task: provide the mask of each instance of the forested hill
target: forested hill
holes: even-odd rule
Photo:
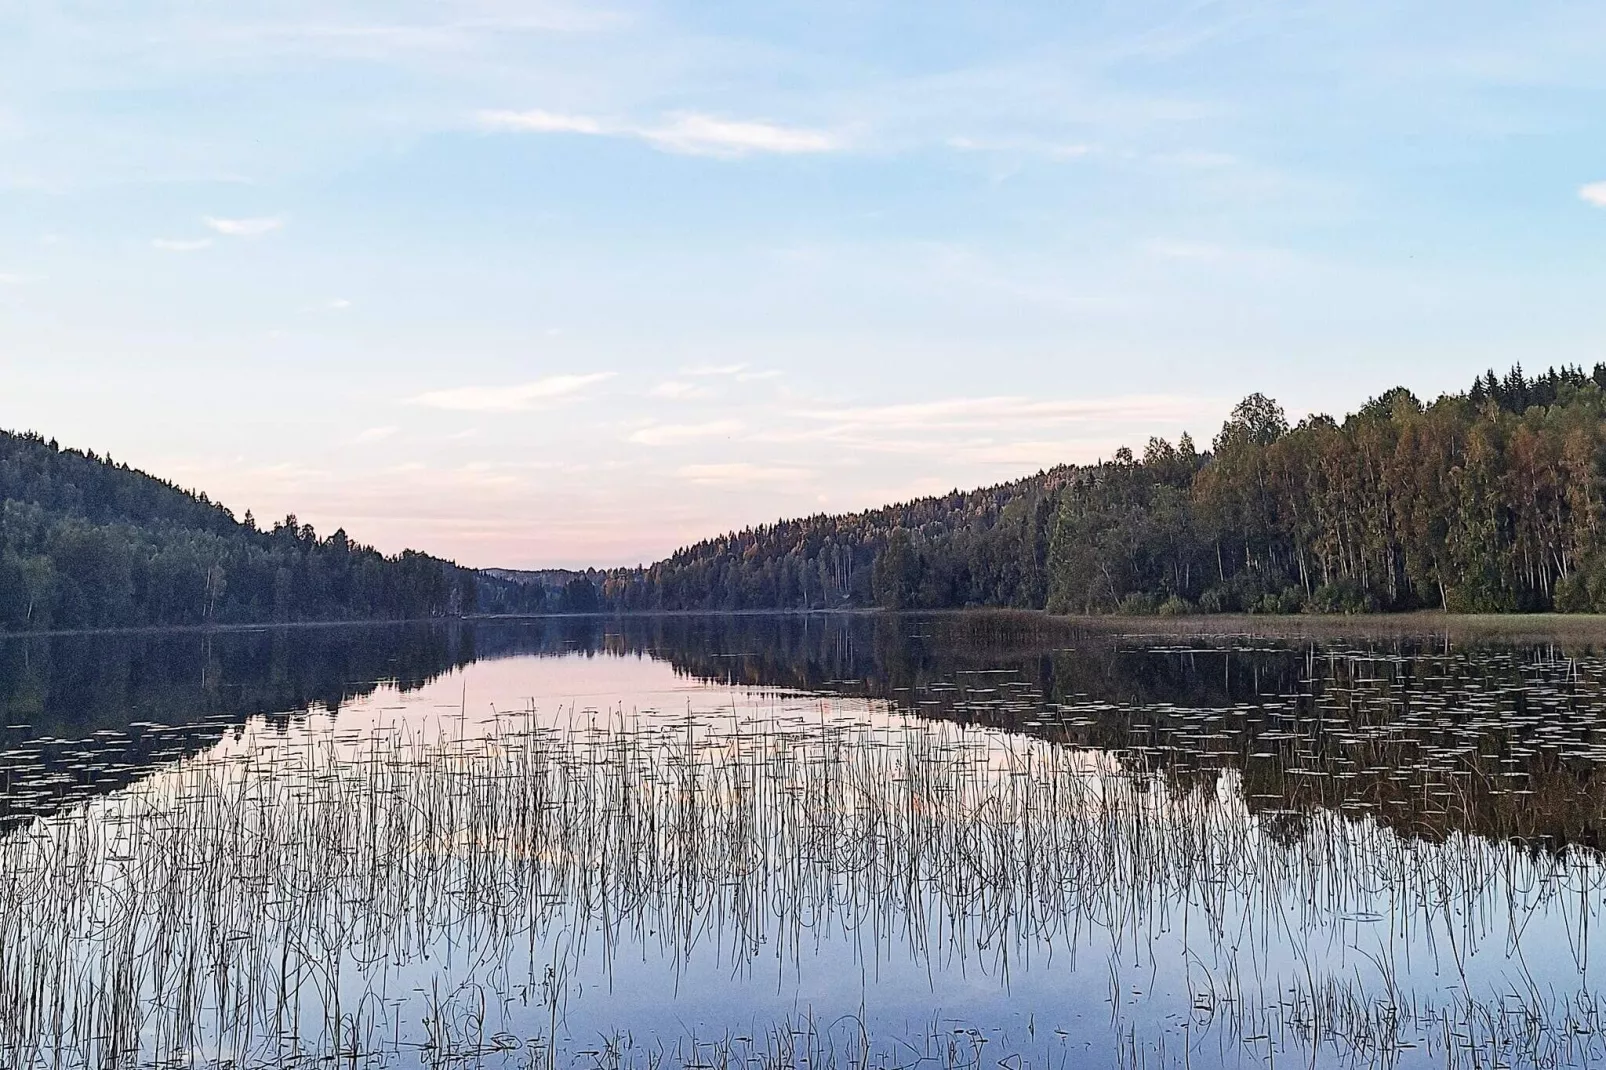
[[[966,492],[957,491],[848,515],[820,515],[753,528],[699,542],[644,570],[619,570],[605,575],[602,596],[607,605],[627,609],[772,608],[822,608],[881,605],[1041,605],[1047,594],[1045,564],[1058,494],[1078,474],[1075,468],[1059,467],[1021,480]],[[963,575],[927,568],[908,597],[894,597],[877,578],[876,566],[889,550],[909,552],[915,546],[935,563],[936,548],[965,563]]]
[[[1606,610],[1606,364],[1591,372],[1566,367],[1528,378],[1521,369],[1479,377],[1469,389],[1425,404],[1403,388],[1390,389],[1341,421],[1321,414],[1291,427],[1278,404],[1256,393],[1238,405],[1207,451],[1152,438],[1140,455],[1124,449],[1103,464],[1056,469],[1013,483],[844,516],[816,516],[730,534],[691,546],[646,569],[619,570],[603,575],[602,602],[620,609],[1018,606],[1073,612],[1357,611],[1444,608],[1454,611]]]
[[[240,521],[218,503],[93,453],[61,448],[37,435],[0,432],[0,629],[13,630],[273,621],[428,617],[474,610],[481,582],[472,571],[412,550],[390,557],[348,539],[343,530],[323,538],[291,517],[260,530],[249,513]]]

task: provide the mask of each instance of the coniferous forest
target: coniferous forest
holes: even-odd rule
[[[1057,467],[1018,481],[845,515],[821,515],[747,529],[698,543],[646,568],[534,573],[471,569],[412,550],[388,557],[337,532],[323,537],[291,516],[264,528],[206,498],[96,454],[62,448],[36,434],[0,434],[0,629],[14,630],[435,617],[483,612],[1015,607],[1066,613],[1360,612],[1444,609],[1454,612],[1606,612],[1606,363],[1588,372],[1571,366],[1529,378],[1520,367],[1425,404],[1401,387],[1383,393],[1341,421],[1314,415],[1292,427],[1276,402],[1257,393],[1243,400],[1207,447],[1152,438],[1140,454],[1124,449],[1097,465]]]

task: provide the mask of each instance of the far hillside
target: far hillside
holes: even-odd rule
[[[1042,606],[1048,591],[1047,557],[1060,493],[1079,476],[1079,468],[1059,467],[1023,479],[970,491],[958,491],[852,514],[815,516],[751,528],[697,543],[644,570],[617,570],[604,576],[603,597],[611,607],[678,610],[781,608],[812,609],[863,606]],[[929,588],[904,598],[888,588],[887,563],[913,546],[928,552],[937,547],[966,561],[963,574],[921,577]]]
[[[91,452],[64,449],[38,435],[0,432],[0,629],[29,630],[316,620],[422,618],[474,611],[480,594],[474,572],[414,550],[390,557],[350,540],[342,529],[323,537],[291,516],[262,529],[249,513],[239,520],[218,502]]]
[[[1606,368],[1565,367],[1529,378],[1519,366],[1503,377],[1489,371],[1466,390],[1424,403],[1403,387],[1385,391],[1343,420],[1320,414],[1291,427],[1280,405],[1258,393],[1243,400],[1206,450],[1152,437],[1140,453],[1124,449],[1100,464],[1053,469],[1019,481],[851,514],[784,521],[705,540],[645,569],[617,570],[601,578],[604,603],[623,609],[708,609],[1009,606],[1079,613],[1352,612],[1433,608],[1467,612],[1606,611]]]
[[[565,569],[526,570],[497,568],[480,569],[482,608],[492,612],[505,613],[595,613],[603,609],[596,581],[600,575],[596,569],[581,571]]]

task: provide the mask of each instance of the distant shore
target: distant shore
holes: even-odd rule
[[[1393,613],[1331,614],[1200,614],[1169,616],[1109,614],[1091,615],[1061,615],[1039,610],[998,607],[972,607],[892,611],[873,607],[713,610],[626,610],[574,613],[472,614],[450,617],[160,625],[115,628],[0,631],[0,640],[103,635],[221,634],[264,631],[464,623],[509,623],[551,619],[599,620],[628,618],[901,616],[927,618],[988,617],[1033,622],[1074,633],[1223,636],[1228,635],[1279,637],[1358,635],[1441,636],[1452,638],[1606,638],[1606,614],[1517,613],[1501,614],[1455,614],[1436,610]]]

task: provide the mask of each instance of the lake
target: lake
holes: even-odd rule
[[[1207,623],[1147,631],[995,613],[933,615],[664,616],[0,639],[0,1066],[460,1067],[1587,1066],[1606,1062],[1606,1006],[1594,978],[1606,968],[1606,648],[1583,636],[1355,632],[1209,634]]]

